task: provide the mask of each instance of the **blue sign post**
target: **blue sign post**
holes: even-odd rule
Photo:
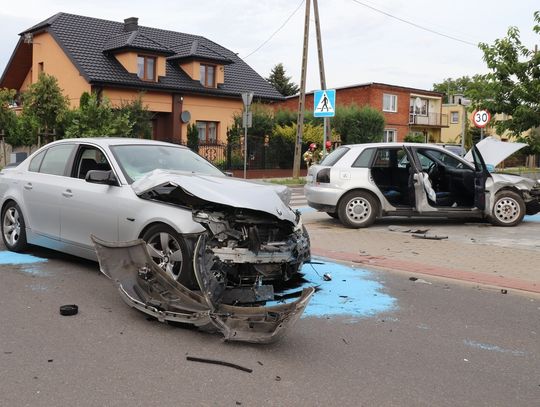
[[[335,100],[336,90],[318,90],[314,92],[314,117],[324,117],[324,122],[323,126],[324,130],[323,143],[322,149],[323,159],[326,155],[327,151],[326,144],[328,136],[327,133],[327,121],[329,117],[335,117]]]
[[[335,117],[335,90],[317,90],[314,94],[314,117]]]

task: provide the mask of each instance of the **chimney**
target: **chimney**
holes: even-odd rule
[[[137,31],[138,29],[138,18],[136,17],[129,17],[131,18],[126,18],[124,21],[124,32],[128,32]]]

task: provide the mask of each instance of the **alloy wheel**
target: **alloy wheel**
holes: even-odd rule
[[[504,197],[495,202],[494,213],[495,217],[501,222],[506,224],[514,222],[520,215],[520,206],[518,202],[514,199],[510,197]]]
[[[5,241],[7,242],[9,246],[15,246],[19,240],[21,233],[21,228],[19,211],[15,207],[11,207],[6,210],[4,214],[3,225],[3,233]]]
[[[178,280],[182,269],[183,255],[180,244],[176,238],[167,232],[160,232],[151,236],[147,241],[147,247],[149,254],[157,265],[171,277],[175,280]]]

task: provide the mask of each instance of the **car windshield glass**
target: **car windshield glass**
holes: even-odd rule
[[[173,146],[153,145],[118,145],[110,147],[129,184],[140,178],[145,174],[156,169],[186,171],[208,175],[221,176],[225,176],[222,172],[200,156],[187,149]]]

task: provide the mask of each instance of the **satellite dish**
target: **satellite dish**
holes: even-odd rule
[[[183,111],[180,116],[180,121],[181,119],[182,123],[188,123],[191,119],[191,115],[189,111]]]

